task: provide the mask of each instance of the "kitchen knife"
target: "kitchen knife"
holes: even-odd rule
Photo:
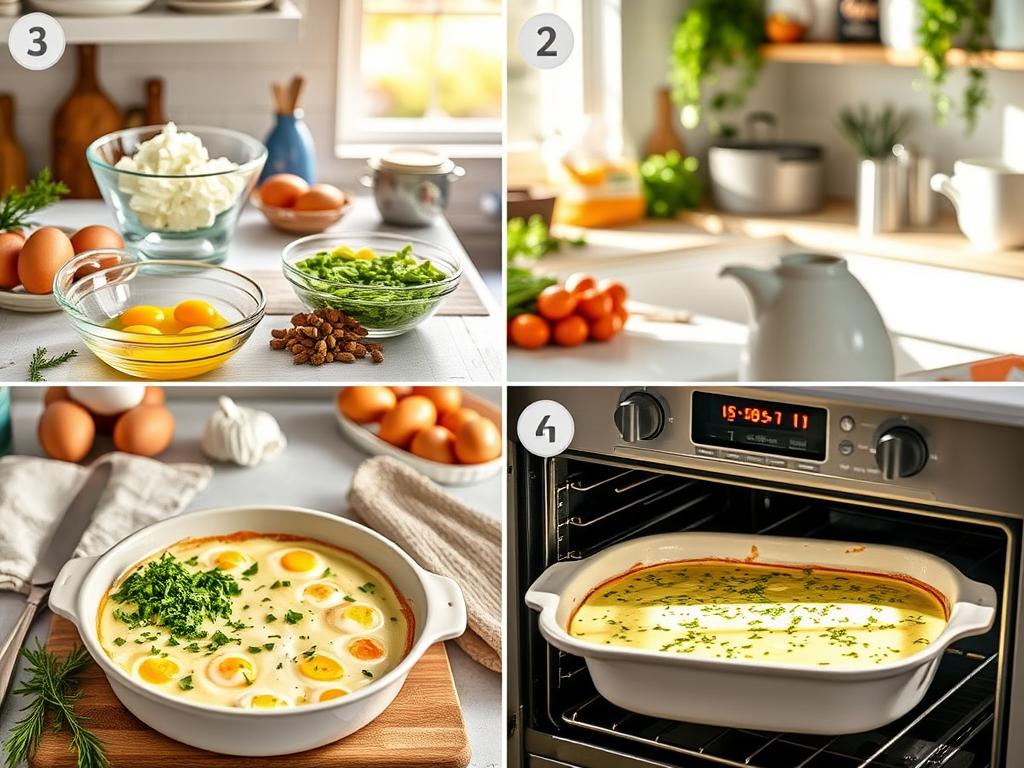
[[[95,467],[68,507],[50,540],[40,556],[30,578],[31,587],[26,604],[13,629],[11,635],[0,648],[0,706],[3,703],[23,641],[29,630],[39,606],[46,600],[59,570],[72,555],[92,519],[92,514],[107,484],[111,469],[110,464],[105,462]]]

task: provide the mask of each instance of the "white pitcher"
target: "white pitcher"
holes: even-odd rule
[[[1024,246],[1024,216],[1021,211],[1024,200],[1024,172],[1009,166],[999,159],[968,159],[955,161],[953,177],[942,174],[935,174],[931,180],[931,188],[950,199],[956,210],[959,227],[975,247],[994,250]]]
[[[753,313],[749,325],[749,336],[741,361],[740,379],[746,381],[892,381],[895,375],[893,348],[887,331],[876,306],[859,281],[848,271],[846,261],[840,257],[817,254],[796,254],[783,257],[778,266],[768,270],[739,265],[726,266],[719,275],[738,279],[749,292]]]

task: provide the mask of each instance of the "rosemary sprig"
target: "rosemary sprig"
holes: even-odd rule
[[[13,187],[9,190],[0,190],[0,231],[26,228],[35,224],[29,217],[40,210],[59,201],[61,197],[70,191],[61,181],[53,181],[49,169],[44,169],[20,191]]]
[[[29,663],[29,679],[13,693],[33,697],[21,710],[27,714],[14,725],[4,746],[4,768],[15,768],[35,754],[49,713],[53,716],[53,731],[58,732],[66,727],[71,736],[71,748],[77,751],[77,768],[110,768],[99,738],[85,726],[86,719],[75,712],[74,706],[82,694],[70,691],[77,682],[77,674],[91,661],[88,652],[81,646],[76,646],[63,661],[37,643],[36,649],[23,649],[22,653]]]
[[[42,375],[42,371],[48,369],[56,367],[64,363],[77,356],[77,350],[72,349],[62,354],[51,357],[47,357],[47,347],[37,347],[29,364],[29,381],[36,382],[41,382],[46,380]]]

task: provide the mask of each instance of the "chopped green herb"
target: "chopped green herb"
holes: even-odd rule
[[[288,610],[284,617],[285,622],[292,625],[296,624],[303,619],[303,614],[299,612],[291,610]]]
[[[178,684],[180,689],[184,691],[192,690],[193,688],[192,676],[188,675],[179,679]]]

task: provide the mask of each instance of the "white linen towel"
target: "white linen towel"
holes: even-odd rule
[[[103,455],[88,467],[65,462],[26,456],[7,456],[0,459],[0,590],[27,592],[29,579],[39,556],[55,530],[64,513],[93,470],[102,463],[111,463],[111,472],[89,525],[75,552],[75,556],[100,555],[118,541],[145,525],[179,513],[209,482],[213,472],[209,466],[194,464],[166,464],[152,459],[121,453]]]

